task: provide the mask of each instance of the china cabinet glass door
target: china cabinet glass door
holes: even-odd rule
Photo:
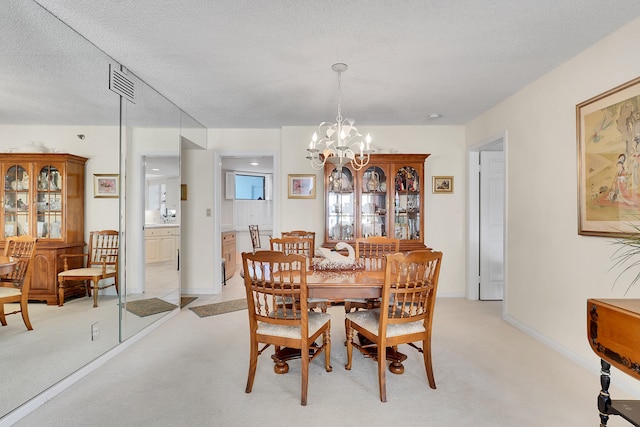
[[[397,170],[395,177],[394,219],[394,237],[403,240],[420,240],[420,211],[421,207],[420,198],[420,188],[419,190],[420,177],[416,169],[410,166],[403,166]]]
[[[329,240],[336,241],[347,241],[355,239],[355,228],[354,230],[355,219],[354,175],[350,169],[344,167],[340,169],[334,169],[329,177],[328,206],[328,230]]]
[[[29,169],[27,165],[12,164],[7,166],[4,172],[4,195],[5,200],[3,201],[4,221],[3,228],[5,237],[15,236],[28,235],[30,231],[30,212],[29,208],[30,202],[30,186]]]
[[[387,236],[388,229],[387,218],[387,174],[384,169],[378,166],[371,166],[365,170],[362,176],[361,199],[360,207],[361,211],[361,236],[365,237],[376,236]]]
[[[58,168],[52,165],[46,165],[39,168],[37,179],[36,205],[37,205],[37,238],[62,239],[63,207],[62,191],[63,187],[62,176]]]

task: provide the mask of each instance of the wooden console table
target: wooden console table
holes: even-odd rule
[[[632,400],[612,400],[609,393],[610,379],[610,369],[612,365],[636,379],[640,380],[640,299],[588,299],[587,304],[587,330],[589,343],[594,352],[601,358],[601,390],[597,400],[601,423],[601,427],[606,426],[610,415],[618,415],[636,426],[640,426],[640,401]]]

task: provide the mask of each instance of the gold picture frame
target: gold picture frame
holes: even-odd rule
[[[94,198],[119,198],[119,174],[93,174],[94,190]]]
[[[585,235],[615,237],[637,232],[637,228],[640,224],[640,77],[639,77],[576,105],[576,122],[578,165],[578,235]]]
[[[432,179],[433,182],[432,193],[453,193],[454,187],[454,176],[433,176]]]
[[[316,184],[315,186],[316,176],[312,174],[288,174],[288,199],[316,199]]]

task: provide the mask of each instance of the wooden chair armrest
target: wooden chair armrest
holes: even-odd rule
[[[63,271],[69,270],[68,263],[68,258],[86,257],[89,255],[87,254],[62,254],[58,256],[64,261],[63,267]]]

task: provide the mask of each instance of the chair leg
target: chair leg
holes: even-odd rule
[[[431,352],[431,346],[430,339],[425,339],[427,340],[423,340],[423,355],[426,372],[429,385],[432,389],[436,389],[436,386],[432,367]]]
[[[93,306],[94,308],[98,307],[98,281],[91,281],[91,288],[93,292],[93,296],[94,302]]]
[[[303,346],[301,354],[306,356],[301,356],[301,374],[302,378],[301,391],[301,405],[305,407],[307,403],[308,381],[309,357],[309,348],[308,344],[305,346]]]
[[[386,395],[386,347],[379,344],[378,349],[378,370],[379,384],[380,398],[381,402],[387,402]],[[379,350],[382,349],[382,351]]]
[[[354,331],[351,327],[351,321],[345,318],[345,325],[347,338],[346,342],[347,352],[347,363],[344,368],[347,370],[351,370],[352,364],[353,343],[353,339]]]
[[[20,307],[22,318],[28,330],[33,330],[33,328],[30,322],[30,321],[28,313],[28,300],[22,300],[20,303]]]
[[[247,382],[245,392],[250,394],[253,385],[256,371],[258,354],[258,343],[252,339],[251,341],[250,358],[250,362]]]
[[[332,368],[330,362],[331,345],[330,330],[330,322],[328,328],[323,334],[323,340],[325,356],[325,368],[327,372],[331,372]]]
[[[4,310],[4,304],[2,303],[0,303],[0,324],[4,326],[7,326],[6,318]]]
[[[63,306],[64,302],[64,279],[58,281],[58,306]]]

